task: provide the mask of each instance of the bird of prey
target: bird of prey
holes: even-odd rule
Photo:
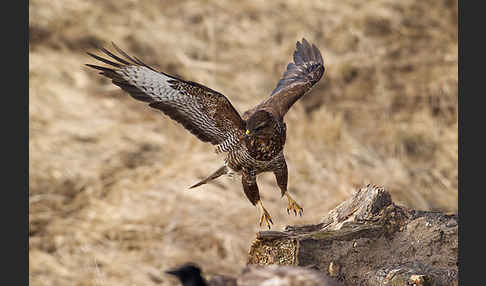
[[[120,55],[116,55],[104,48],[99,48],[109,59],[87,52],[90,56],[110,66],[109,67],[87,64],[89,67],[99,70],[102,75],[111,79],[113,83],[137,100],[145,102],[151,107],[159,110],[172,119],[179,123],[203,142],[208,142],[214,145],[217,153],[225,153],[224,165],[209,176],[191,187],[197,187],[226,174],[240,174],[244,193],[252,204],[260,209],[260,227],[264,222],[270,229],[273,222],[269,212],[265,209],[261,200],[256,180],[257,175],[264,172],[273,172],[282,195],[288,199],[287,213],[303,214],[303,209],[291,196],[287,191],[288,172],[283,150],[286,139],[286,127],[284,116],[294,103],[310,90],[321,78],[325,70],[322,56],[318,48],[303,38],[301,42],[297,41],[292,62],[288,64],[283,75],[270,95],[259,104],[240,115],[228,99],[222,94],[201,84],[183,79],[157,70],[147,65],[136,57],[131,57],[113,43],[113,47]]]

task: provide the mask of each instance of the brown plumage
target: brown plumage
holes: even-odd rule
[[[286,125],[282,120],[292,105],[312,88],[321,78],[325,70],[323,60],[318,48],[304,40],[297,42],[293,57],[294,62],[287,65],[286,71],[269,97],[253,108],[240,115],[225,96],[220,93],[200,84],[182,79],[153,69],[135,57],[131,57],[114,44],[114,48],[122,57],[118,56],[103,48],[99,49],[111,59],[103,58],[88,52],[92,57],[110,66],[106,67],[89,64],[87,66],[99,70],[101,74],[111,79],[113,83],[121,88],[134,98],[148,103],[150,107],[158,109],[184,127],[201,140],[216,145],[216,153],[226,152],[225,164],[210,176],[191,187],[196,187],[215,179],[222,175],[234,172],[241,174],[244,193],[253,205],[257,206],[261,209],[260,226],[265,222],[269,228],[272,221],[270,215],[262,205],[255,176],[263,172],[273,172],[282,195],[287,197],[289,204],[286,211],[302,215],[303,210],[287,192],[288,173],[283,151],[286,138]]]

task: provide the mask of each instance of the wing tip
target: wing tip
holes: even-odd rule
[[[319,63],[323,65],[323,59],[320,51],[315,44],[312,43],[312,44],[303,37],[301,41],[297,41],[296,44],[296,48],[294,52],[294,61],[296,65],[308,62],[315,62]]]
[[[294,62],[288,64],[283,76],[279,81],[270,96],[271,96],[279,92],[287,86],[299,81],[305,80],[306,77],[310,76],[313,83],[312,85],[319,81],[325,70],[323,59],[320,51],[315,44],[311,44],[308,40],[303,37],[301,41],[296,41],[296,48],[293,55]]]
[[[111,44],[116,51],[120,56],[115,54],[104,47],[103,46],[95,45],[94,48],[100,51],[110,59],[117,61],[115,62],[111,61],[106,58],[103,58],[90,52],[85,52],[90,56],[98,60],[110,65],[120,68],[124,65],[124,66],[133,65],[143,66],[148,68],[154,71],[157,71],[146,64],[142,61],[136,57],[132,57],[128,55],[128,54],[115,44],[115,42],[111,41]]]

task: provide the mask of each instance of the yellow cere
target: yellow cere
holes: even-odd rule
[[[250,133],[250,131],[248,130],[246,130],[246,134],[249,135]]]

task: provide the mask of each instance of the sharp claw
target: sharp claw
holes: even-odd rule
[[[288,215],[290,215],[290,211],[288,207],[287,210]]]
[[[273,224],[273,222],[271,218],[269,218],[270,223]]]
[[[297,216],[297,212],[294,208],[294,215]]]

